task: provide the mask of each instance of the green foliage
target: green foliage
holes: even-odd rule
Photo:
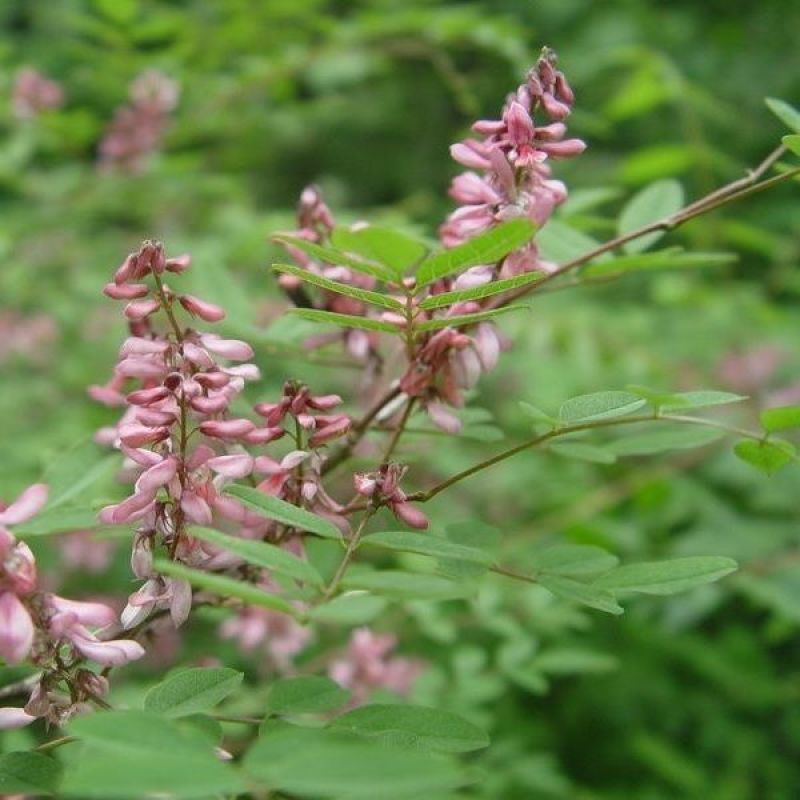
[[[302,676],[274,681],[270,687],[267,697],[267,709],[270,714],[288,715],[327,712],[339,708],[349,700],[350,693],[331,680],[320,676]]]
[[[457,168],[446,151],[476,117],[496,117],[505,92],[523,76],[545,31],[579,96],[569,127],[590,144],[578,163],[553,162],[554,174],[569,185],[570,199],[533,238],[543,257],[559,265],[583,256],[613,235],[674,212],[680,184],[690,200],[744,174],[782,140],[788,151],[773,173],[791,169],[800,151],[796,108],[761,95],[799,96],[794,58],[800,8],[776,0],[750,5],[502,3],[222,3],[65,0],[59,4],[7,3],[0,10],[5,80],[0,88],[0,386],[0,501],[42,478],[54,486],[47,511],[14,530],[31,541],[44,576],[65,596],[84,598],[128,592],[130,531],[98,528],[95,511],[126,492],[115,479],[119,459],[91,441],[97,427],[116,423],[119,412],[86,402],[85,386],[106,380],[125,327],[99,289],[123,255],[144,237],[164,237],[170,251],[194,254],[193,290],[229,309],[218,331],[253,341],[263,377],[240,401],[271,400],[287,376],[306,380],[315,391],[354,394],[358,373],[340,349],[305,350],[317,322],[400,336],[399,325],[304,309],[276,323],[286,303],[266,265],[288,257],[265,243],[276,230],[293,230],[293,204],[303,184],[319,180],[340,222],[330,248],[285,235],[276,240],[379,281],[368,293],[279,266],[319,289],[396,312],[400,278],[418,267],[419,304],[426,312],[528,286],[537,293],[529,314],[496,317],[497,328],[515,344],[466,399],[464,436],[418,435],[429,424],[416,412],[394,458],[411,464],[408,490],[418,490],[545,429],[658,414],[693,415],[749,431],[760,418],[765,440],[742,439],[733,454],[725,431],[662,420],[559,437],[497,465],[426,504],[433,533],[400,532],[388,514],[376,518],[338,594],[318,603],[344,551],[339,530],[276,504],[248,508],[311,535],[307,562],[261,542],[204,539],[244,558],[242,573],[265,564],[305,608],[237,581],[158,561],[158,569],[225,599],[230,611],[201,608],[181,635],[181,664],[212,655],[248,679],[226,698],[225,714],[258,720],[266,713],[316,715],[303,729],[270,717],[263,725],[218,722],[203,713],[173,719],[147,712],[93,712],[61,731],[80,740],[45,753],[29,749],[60,734],[39,726],[1,733],[0,793],[87,798],[272,794],[299,797],[473,797],[490,800],[710,797],[731,800],[791,797],[799,784],[793,650],[798,628],[796,415],[789,399],[800,367],[796,341],[798,226],[796,181],[715,212],[651,241],[637,240],[537,288],[543,272],[426,298],[438,269],[451,276],[503,251],[442,252],[428,245],[452,204],[444,192]],[[425,731],[368,734],[340,727],[354,710],[325,727],[345,695],[320,674],[343,651],[354,626],[397,635],[399,654],[424,662],[409,703],[448,711],[493,734],[490,748],[461,757],[399,746]],[[134,76],[152,66],[179,80],[182,92],[162,146],[137,175],[96,172],[98,140]],[[280,680],[262,650],[240,653],[219,637],[218,618],[246,604],[310,620],[315,637],[293,665],[304,677]],[[13,74],[27,63],[64,83],[66,106],[22,122],[9,113]],[[137,707],[192,670],[168,673],[151,662],[115,672],[112,705]],[[91,530],[90,553],[110,547],[113,565],[102,574],[63,558],[73,531]],[[372,468],[389,432],[389,420],[358,451],[354,468]],[[719,386],[727,395],[644,390],[641,386]],[[625,387],[634,398],[612,398],[583,400],[603,385]],[[568,398],[567,419],[516,402],[520,396],[547,410]],[[332,482],[343,503],[353,491],[344,468]],[[697,585],[730,570],[723,558],[741,565],[733,578]],[[0,682],[5,688],[26,675],[4,666]],[[720,554],[706,571],[685,571],[710,553]],[[648,598],[637,593],[691,587],[691,592]],[[379,224],[353,233],[346,226],[364,217]],[[216,743],[236,755],[233,766],[217,759]],[[277,688],[295,704],[274,710]],[[525,576],[487,575],[487,564]],[[492,409],[491,418],[469,417],[478,406]],[[427,330],[453,323],[440,315]]]
[[[48,796],[53,794],[58,788],[63,771],[62,765],[56,760],[48,756],[34,752],[20,751],[6,753],[0,756],[0,790],[5,797],[14,794],[32,794],[36,796]]]
[[[682,185],[674,180],[663,180],[652,184],[639,192],[629,201],[620,214],[618,222],[618,234],[624,235],[651,223],[666,219],[680,209],[684,203],[684,195]],[[655,231],[623,244],[623,250],[632,254],[645,250],[661,238],[665,231]]]
[[[325,538],[341,539],[341,535],[338,529],[329,521],[315,514],[275,497],[269,496],[250,487],[237,485],[229,487],[228,493],[244,503],[248,508],[264,516],[301,531],[306,531]]]
[[[190,668],[181,671],[151,689],[145,697],[145,709],[171,717],[182,717],[206,711],[213,707],[239,687],[244,677],[242,673],[232,669],[222,668]]]
[[[368,739],[374,739],[387,746],[394,747],[409,747],[422,750],[431,750],[454,753],[467,752],[484,748],[489,745],[489,738],[479,727],[456,715],[439,709],[408,705],[389,705],[371,704],[349,711],[335,719],[330,726],[334,730],[348,731]]]
[[[310,563],[279,547],[265,542],[244,539],[227,535],[213,529],[193,527],[191,533],[193,537],[208,542],[243,558],[247,563],[267,568],[275,573],[318,586],[323,585],[323,579],[316,569]]]

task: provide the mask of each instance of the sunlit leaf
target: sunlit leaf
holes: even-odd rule
[[[420,266],[416,275],[418,290],[441,278],[464,270],[470,267],[485,264],[494,264],[509,253],[523,246],[532,238],[536,231],[536,226],[528,219],[516,219],[501,224],[455,247],[430,256]]]
[[[789,128],[797,133],[800,133],[800,111],[781,99],[769,97],[764,100],[771,112],[777,117]]]
[[[357,254],[371,261],[376,261],[390,268],[398,277],[415,265],[427,254],[428,248],[424,243],[395,230],[371,225],[353,230],[341,227],[335,228],[331,236],[332,244],[338,249]]]
[[[785,406],[787,407],[770,408],[761,412],[760,419],[762,425],[765,431],[771,433],[800,427],[800,406]]]
[[[742,460],[767,475],[771,475],[791,462],[796,456],[796,449],[792,443],[774,438],[767,441],[757,441],[746,439],[738,442],[734,447],[735,454]]]

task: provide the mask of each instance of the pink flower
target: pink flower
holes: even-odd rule
[[[29,520],[41,510],[47,502],[48,488],[45,484],[34,484],[23,491],[15,501],[0,511],[0,525],[16,525]]]
[[[9,591],[5,591],[0,594],[0,655],[8,664],[18,664],[26,659],[32,647],[35,633],[33,622],[28,611],[16,595]]]
[[[332,680],[350,689],[352,693],[351,705],[360,705],[367,701],[371,693],[377,689],[386,689],[402,696],[407,695],[410,691],[414,682],[424,668],[421,662],[391,655],[397,643],[396,637],[390,634],[378,634],[367,628],[360,628],[353,631],[345,653],[329,665],[328,673]]]
[[[183,295],[178,298],[182,306],[191,314],[199,317],[205,321],[210,322],[218,322],[225,318],[225,313],[223,309],[211,303],[209,303],[191,295]]]
[[[408,467],[393,463],[381,465],[377,472],[369,473],[356,473],[353,480],[355,489],[357,493],[369,498],[377,505],[384,504],[400,519],[412,528],[423,529],[428,528],[428,521],[424,513],[407,501],[405,493],[399,488],[399,483]]]

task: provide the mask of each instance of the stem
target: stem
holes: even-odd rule
[[[332,454],[322,467],[322,476],[334,469],[351,455],[356,445],[363,437],[373,420],[387,405],[401,394],[399,387],[392,387],[365,413],[364,417],[353,425],[347,442]]]
[[[185,397],[181,396],[179,401],[180,417],[179,449],[180,467],[178,475],[182,490],[186,488],[187,479],[185,463],[188,439],[187,426],[187,411]],[[157,272],[153,271],[153,275],[159,299],[161,306],[167,317],[176,339],[178,346],[183,342],[184,335],[174,314],[171,301],[167,295],[161,277]],[[183,510],[179,504],[173,504],[174,514],[174,535],[169,547],[169,559],[174,560],[184,527],[184,515]]]
[[[748,172],[746,176],[736,180],[691,203],[674,213],[610,240],[584,254],[564,263],[557,269],[533,284],[525,286],[501,296],[490,307],[498,307],[503,306],[531,292],[537,291],[545,284],[607,252],[650,233],[673,230],[691,219],[753,194],[760,192],[800,175],[800,166],[763,181],[759,180],[787,150],[783,144],[775,149],[756,167]]]
[[[370,518],[376,513],[377,509],[370,507],[361,520],[356,530],[350,539],[343,557],[330,583],[324,592],[321,602],[323,603],[328,602],[337,590],[359,545],[366,525]]]
[[[403,414],[394,432],[382,459],[382,463],[388,463],[401,437],[404,432],[414,406],[416,397],[410,397],[404,409]]]
[[[78,737],[66,735],[46,742],[34,748],[34,751],[42,753],[51,751],[63,745],[76,741]]]
[[[582,431],[650,422],[668,422],[699,425],[718,429],[757,441],[763,441],[764,435],[701,417],[658,414],[600,420],[561,427],[532,438],[476,464],[448,478],[430,489],[409,495],[407,499],[414,502],[426,502],[451,486],[476,474],[519,453],[565,435]]]

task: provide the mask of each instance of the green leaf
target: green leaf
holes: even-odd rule
[[[102,479],[111,475],[117,466],[117,458],[113,455],[106,455],[92,439],[69,449],[50,460],[41,480],[49,486],[48,502],[43,514],[62,506]]]
[[[603,278],[621,275],[632,272],[660,269],[690,269],[723,266],[738,261],[737,254],[716,252],[685,252],[678,246],[650,253],[633,253],[597,263],[593,263],[583,268],[581,275],[588,278]]]
[[[571,578],[558,575],[543,573],[536,578],[538,583],[553,594],[563,599],[616,615],[622,614],[623,610],[611,592],[592,585],[577,581]]]
[[[193,527],[189,530],[192,537],[211,543],[242,557],[247,563],[267,568],[276,573],[321,587],[325,583],[318,571],[308,562],[282,548],[266,542],[244,539],[219,532],[213,529]]]
[[[339,227],[332,232],[331,241],[336,248],[357,254],[371,261],[376,261],[390,268],[397,276],[401,276],[404,272],[418,263],[428,252],[428,247],[422,242],[392,229],[370,225],[356,230]]]
[[[795,132],[800,134],[800,111],[781,99],[768,97],[765,102],[770,111],[784,123],[789,128]]]
[[[292,275],[306,282],[335,293],[353,298],[360,301],[395,311],[403,311],[404,305],[400,301],[390,296],[331,280],[311,271],[291,265],[281,264],[274,264],[272,268],[276,271]]]
[[[287,244],[302,251],[323,263],[345,266],[358,272],[372,276],[384,281],[391,282],[396,279],[395,273],[380,264],[367,262],[363,260],[341,252],[335,248],[322,246],[297,237],[282,234],[273,237],[273,240],[281,244]]]
[[[738,565],[734,560],[720,556],[693,556],[664,561],[622,565],[595,580],[593,585],[599,588],[614,591],[630,591],[656,595],[668,595],[718,580],[736,570]]]
[[[341,539],[341,533],[335,525],[322,517],[272,496],[267,495],[252,487],[234,485],[226,488],[226,493],[238,499],[252,510],[274,520],[298,530],[314,533],[324,538]]]
[[[251,584],[228,577],[190,568],[166,559],[156,559],[154,566],[156,572],[162,574],[187,580],[194,586],[213,592],[224,598],[237,598],[248,604],[279,611],[294,616],[298,615],[298,611],[279,595],[266,592]]]
[[[629,392],[615,391],[606,391],[574,397],[568,400],[562,405],[559,411],[560,422],[565,425],[569,425],[586,421],[624,416],[644,406],[646,401]]]
[[[334,719],[330,725],[331,729],[346,731],[368,738],[375,739],[390,747],[408,747],[454,753],[467,752],[485,748],[489,745],[489,738],[481,728],[453,713],[426,706],[373,704],[359,707]]]
[[[555,426],[558,422],[557,418],[545,412],[533,405],[522,400],[519,404],[522,411],[535,422],[549,425],[550,426]]]
[[[767,441],[757,441],[746,439],[738,442],[734,447],[734,452],[739,458],[767,475],[771,475],[795,459],[796,449],[790,442],[774,439]]]
[[[467,520],[450,524],[445,527],[445,533],[447,540],[457,545],[480,550],[494,563],[501,539],[500,533],[497,529],[478,520]],[[477,577],[485,573],[487,566],[483,563],[477,563],[456,559],[440,558],[438,565],[438,572],[458,580]]]
[[[572,576],[594,574],[606,571],[615,567],[618,563],[617,557],[602,548],[589,545],[566,544],[552,546],[531,555],[531,563],[537,571],[545,572],[565,576]]]
[[[438,755],[409,750],[392,749],[375,742],[358,738],[341,732],[286,726],[272,730],[268,727],[245,757],[243,768],[274,790],[303,797],[363,800],[413,798],[436,796],[465,782],[463,774],[451,760]]]
[[[704,446],[724,436],[724,431],[716,429],[683,424],[661,426],[655,430],[623,437],[608,444],[609,448],[618,456],[635,456],[655,454],[672,450],[688,449]]]
[[[531,310],[525,305],[517,304],[515,305],[473,313],[450,316],[434,319],[419,323],[415,323],[414,328],[415,332],[427,332],[448,327],[459,327],[478,323],[487,320],[493,319],[501,315],[521,310]]]
[[[369,622],[383,612],[387,604],[387,600],[381,597],[377,597],[365,591],[353,591],[339,596],[324,604],[313,608],[309,614],[310,618],[316,622],[329,623],[340,625],[360,625]]]
[[[474,586],[457,582],[435,575],[389,570],[372,570],[352,568],[343,580],[342,585],[349,589],[361,589],[396,599],[415,600],[441,600],[462,598],[474,593]]]
[[[69,765],[61,792],[65,795],[99,799],[124,798],[134,800],[156,794],[166,794],[175,798],[204,798],[220,793],[235,794],[244,790],[243,782],[235,770],[218,759],[211,744],[193,733],[187,733],[176,723],[150,712],[142,711],[104,711],[89,715],[77,717],[68,724],[68,732],[83,740],[86,745]]]
[[[55,793],[61,780],[63,768],[60,762],[50,757],[34,752],[19,751],[6,753],[0,756],[0,796],[5,797],[18,794],[37,796],[48,795]]]
[[[712,390],[704,390],[670,394],[661,404],[661,408],[666,411],[692,409],[741,402],[749,398],[728,392]]]
[[[344,314],[315,309],[293,308],[286,313],[314,322],[325,324],[331,324],[343,328],[350,328],[383,332],[399,335],[403,332],[403,327],[387,322],[371,318]]]
[[[528,243],[536,232],[536,226],[527,219],[516,219],[501,224],[481,234],[458,246],[430,256],[421,265],[416,274],[417,290],[441,278],[464,270],[473,266],[495,263],[508,254]]]
[[[168,797],[172,800],[207,800],[212,797],[237,796],[246,789],[244,781],[232,766],[219,760],[213,751],[200,756],[173,755],[168,748],[159,753],[151,752],[142,760],[129,753],[111,752],[100,746],[94,744],[83,749],[76,762],[69,765],[59,796],[88,800],[139,800],[143,798]]]
[[[784,407],[772,408],[764,410],[760,415],[760,421],[765,431],[771,433],[800,427],[800,406],[786,406]]]
[[[347,702],[351,693],[328,678],[320,676],[301,676],[276,680],[271,684],[267,697],[267,709],[271,714],[287,715],[307,713],[321,713],[339,708]]]
[[[419,308],[426,310],[432,310],[471,300],[476,300],[495,295],[539,281],[546,275],[541,272],[532,272],[505,279],[496,280],[479,286],[431,295],[419,304]]]
[[[682,207],[684,200],[683,188],[680,183],[672,179],[665,179],[653,183],[634,195],[621,212],[618,222],[618,235],[624,235],[650,223],[661,220],[675,213]],[[622,248],[628,253],[637,253],[645,250],[663,236],[664,231],[655,231],[626,243]]]
[[[242,673],[232,669],[222,668],[191,668],[182,670],[154,687],[147,693],[144,703],[145,709],[173,717],[185,716],[206,711],[214,706],[238,688],[244,677]]]
[[[542,228],[537,237],[537,244],[541,257],[549,261],[559,264],[571,261],[576,258],[581,257],[594,250],[598,247],[598,242],[593,238],[569,225],[557,220],[551,220]],[[599,258],[607,258],[606,255]]]
[[[370,534],[362,539],[362,545],[372,546],[395,551],[411,552],[434,557],[466,561],[489,566],[493,561],[493,556],[477,548],[454,543],[427,533],[423,534],[409,531],[388,531]]]
[[[616,461],[616,457],[615,453],[604,446],[603,447],[582,442],[562,441],[564,442],[554,442],[547,446],[546,450],[565,457],[594,463],[605,464],[611,464]]]
[[[795,154],[800,156],[800,135],[794,134],[782,137],[782,144],[785,146]]]

